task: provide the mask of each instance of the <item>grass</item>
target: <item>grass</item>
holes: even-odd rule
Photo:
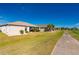
[[[32,33],[28,33],[28,35],[15,36],[11,36],[9,37],[6,35],[2,33],[0,33],[0,54],[16,54],[14,55],[19,54],[29,54],[33,55],[31,54],[36,55],[36,54],[45,55],[50,54],[56,43],[61,36],[62,36],[63,32],[64,31],[57,31],[55,32],[42,32]]]
[[[70,30],[72,31],[68,31],[71,35],[73,37],[79,41],[79,30]]]

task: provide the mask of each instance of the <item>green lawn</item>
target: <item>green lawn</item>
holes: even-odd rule
[[[6,35],[2,33],[0,33],[0,54],[34,54],[32,55],[37,54],[46,54],[44,55],[49,54],[50,54],[56,43],[61,36],[62,36],[63,32],[64,31],[57,31],[53,32],[42,32],[32,33],[28,33],[28,35],[14,36],[9,36],[9,37]]]
[[[72,30],[68,32],[72,35],[71,36],[73,37],[78,40],[79,40],[79,30]]]

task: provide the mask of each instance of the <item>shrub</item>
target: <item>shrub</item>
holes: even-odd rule
[[[0,32],[2,32],[1,29]]]
[[[24,34],[24,31],[22,30],[19,31],[21,32],[19,33]]]
[[[40,30],[38,29],[40,28],[34,27],[29,30],[32,32],[39,32]]]
[[[26,31],[25,29],[25,33],[28,33],[27,29]]]
[[[36,30],[36,32],[40,32],[40,30]]]
[[[40,30],[38,28],[34,28],[34,32],[39,32]]]

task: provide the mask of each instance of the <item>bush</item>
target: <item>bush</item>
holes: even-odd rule
[[[28,33],[27,29],[26,31],[25,29],[25,33]]]
[[[40,30],[36,30],[36,32],[40,32]]]
[[[39,28],[35,27],[33,27],[33,29],[32,27],[30,31],[33,32],[39,32],[40,31]]]
[[[24,31],[22,30],[19,31],[21,32],[19,33],[24,34]]]
[[[2,32],[1,29],[0,32]]]

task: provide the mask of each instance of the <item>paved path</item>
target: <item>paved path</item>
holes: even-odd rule
[[[75,39],[71,37],[68,33],[64,33],[64,34],[60,40],[59,40],[51,54],[56,55],[79,55],[79,42]]]

